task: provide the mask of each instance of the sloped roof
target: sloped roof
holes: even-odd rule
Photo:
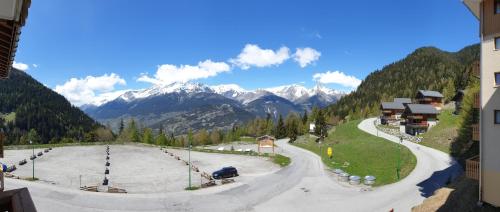
[[[444,97],[441,93],[437,91],[424,90],[420,90],[418,91],[422,96],[427,97],[435,97],[442,98]]]
[[[30,5],[32,0],[6,0],[8,1],[1,0],[0,5],[2,8],[0,16],[0,79],[7,77],[14,59],[19,39],[21,32],[21,28],[25,23]]]
[[[400,110],[404,110],[405,108],[403,104],[399,102],[383,102],[381,103],[382,109],[391,109],[396,110],[394,109]]]
[[[424,104],[409,104],[405,107],[413,114],[439,114],[438,110],[434,107],[432,105]]]
[[[409,98],[394,98],[394,102],[402,103],[404,104],[408,104],[412,103],[412,100]]]

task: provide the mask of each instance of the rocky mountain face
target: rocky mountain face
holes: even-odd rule
[[[317,86],[311,90],[299,85],[282,86],[268,89],[260,89],[253,91],[248,91],[234,84],[214,86],[209,87],[199,83],[189,83],[175,83],[164,86],[155,86],[148,89],[129,91],[115,99],[107,101],[101,105],[85,105],[81,107],[86,113],[100,122],[116,128],[121,119],[126,121],[133,118],[148,127],[157,128],[162,127],[168,131],[179,133],[185,133],[189,128],[196,129],[206,128],[210,129],[215,128],[228,129],[235,125],[244,123],[258,116],[265,117],[269,112],[276,120],[280,115],[285,116],[291,112],[301,113],[305,110],[310,110],[313,106],[323,107],[336,102],[344,94],[321,86]]]

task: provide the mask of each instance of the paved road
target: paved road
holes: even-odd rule
[[[101,193],[92,193],[72,190],[39,183],[7,179],[7,188],[28,187],[39,211],[176,211],[309,211],[389,211],[392,207],[398,211],[409,211],[411,207],[422,202],[425,195],[420,191],[422,183],[433,186],[438,184],[452,169],[448,169],[437,175],[433,174],[449,167],[452,160],[445,154],[438,151],[408,142],[403,142],[417,157],[418,163],[416,168],[408,177],[397,183],[377,188],[371,191],[364,191],[359,188],[337,183],[328,171],[326,172],[319,157],[311,152],[289,145],[286,140],[280,140],[276,142],[292,159],[292,164],[276,173],[259,177],[249,183],[240,185],[233,185],[233,188],[221,191],[217,188],[192,192],[183,192],[159,194],[129,194],[125,195]],[[376,132],[372,118],[360,123],[359,128],[372,134]],[[381,133],[384,138],[397,142],[397,138]],[[430,186],[425,186],[424,192],[428,190]]]

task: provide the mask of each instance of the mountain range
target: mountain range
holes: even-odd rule
[[[200,83],[186,82],[177,82],[167,85],[159,85],[146,89],[128,91],[114,99],[106,101],[99,105],[84,105],[79,108],[101,123],[105,123],[116,129],[120,120],[128,120],[133,118],[145,126],[157,129],[161,127],[169,131],[177,133],[185,133],[189,128],[196,129],[206,128],[210,129],[215,128],[228,129],[235,125],[244,123],[258,116],[263,117],[269,114],[276,120],[280,115],[285,116],[291,112],[301,113],[305,110],[310,110],[314,107],[325,107],[334,103],[346,94],[318,85],[310,90],[301,85],[296,84],[265,89],[259,89],[252,91],[246,90],[235,84],[208,86]]]

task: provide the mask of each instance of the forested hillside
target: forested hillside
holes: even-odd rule
[[[457,89],[464,89],[469,84],[471,68],[474,61],[479,60],[479,45],[471,45],[457,52],[446,52],[433,47],[426,47],[418,49],[403,59],[387,66],[370,74],[366,78],[357,89],[357,90],[339,100],[336,104],[332,105],[326,109],[328,114],[332,117],[355,119],[378,114],[380,101],[391,101],[395,97],[408,97],[413,98],[419,89],[424,89],[440,91],[444,94],[446,99],[451,99]]]
[[[0,128],[2,128],[7,136],[6,144],[25,144],[30,140],[39,143],[58,142],[63,138],[75,140],[82,140],[86,137],[92,139],[93,135],[88,132],[92,132],[101,126],[77,108],[73,106],[63,97],[35,80],[23,71],[12,69],[9,79],[4,80],[0,80]]]

